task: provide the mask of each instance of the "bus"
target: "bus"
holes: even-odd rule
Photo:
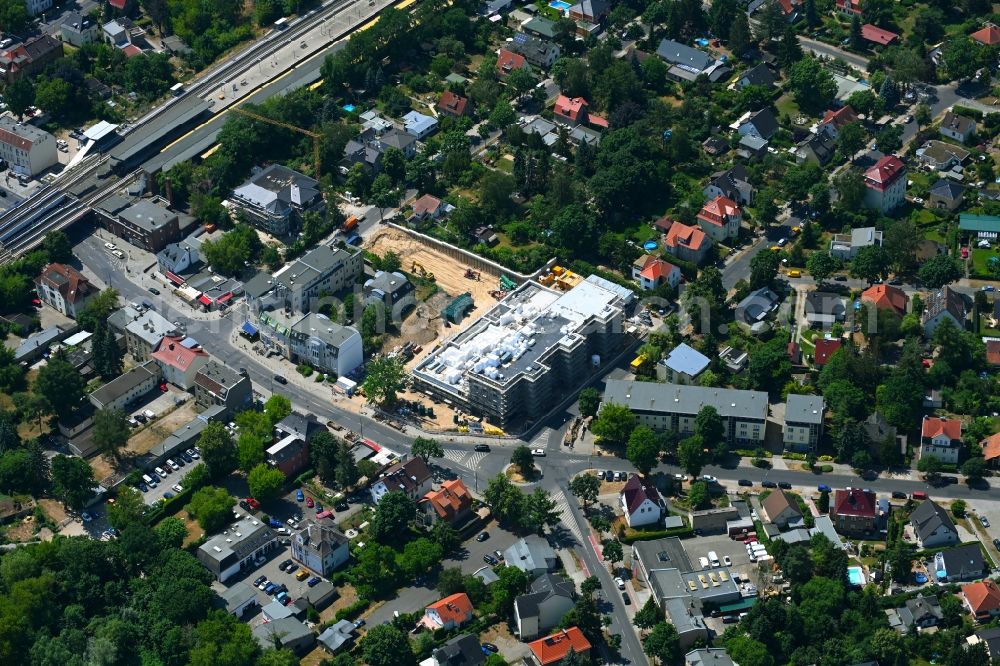
[[[277,30],[282,30],[286,28],[289,24],[289,19],[286,17],[282,17],[274,22],[274,28]]]
[[[170,88],[170,93],[175,97],[179,97],[184,94],[185,90],[184,89],[184,83],[179,82],[175,84]]]

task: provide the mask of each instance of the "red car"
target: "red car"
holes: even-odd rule
[[[307,497],[306,499],[306,503],[307,507],[312,508],[314,505],[314,501],[311,497]]]
[[[258,501],[251,497],[247,497],[245,500],[251,507],[252,509],[256,510],[260,508],[260,505]]]

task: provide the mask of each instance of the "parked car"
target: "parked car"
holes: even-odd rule
[[[254,580],[253,585],[254,587],[258,587],[260,584],[267,580],[266,576],[261,575],[261,576]]]
[[[620,591],[625,589],[625,584],[624,580],[620,577],[615,577],[614,581]]]
[[[286,559],[279,564],[279,570],[284,571],[291,565],[294,563],[291,559]]]
[[[753,486],[753,482],[751,480],[747,479],[739,479],[738,481],[738,485],[740,486],[749,487]]]
[[[481,532],[476,538],[476,541],[481,543],[482,542],[486,541],[489,537],[489,536],[488,532],[483,531],[485,532]]]
[[[271,596],[274,594],[278,587],[275,583],[269,582],[264,589],[265,594]]]
[[[724,556],[723,557],[723,562],[724,566],[728,567],[732,566],[732,561],[730,557],[731,556],[726,555]]]
[[[270,518],[268,522],[270,527],[275,528],[280,528],[283,526],[282,522],[276,519],[272,518]]]
[[[315,503],[312,497],[307,497],[305,501],[307,507],[312,508],[314,507]]]
[[[349,506],[346,502],[341,501],[334,506],[335,511],[344,511],[348,510]]]
[[[259,502],[252,497],[246,497],[246,501],[252,509],[257,510],[260,508]]]
[[[832,490],[829,485],[823,484],[819,484],[818,487],[818,491],[821,492],[832,492]]]
[[[765,488],[775,488],[777,487],[777,483],[775,481],[769,480],[764,480],[761,482],[761,486]]]
[[[478,444],[473,448],[477,452],[488,452],[491,450],[489,445],[487,444]]]
[[[307,585],[310,587],[314,587],[316,585],[320,582],[321,582],[321,578],[314,576],[307,581]]]
[[[484,642],[480,645],[483,649],[490,653],[498,653],[499,649],[496,645],[488,642]]]
[[[483,561],[492,566],[499,564],[499,562],[496,558],[489,554],[484,554]]]
[[[993,539],[993,544],[998,551],[1000,551],[1000,538],[997,538]]]
[[[790,482],[780,481],[782,482],[778,482],[778,487],[782,489],[789,490],[792,488],[792,484]]]
[[[300,581],[304,580],[309,577],[309,573],[306,569],[301,569],[295,574],[296,580]]]
[[[283,385],[287,385],[288,381],[284,376],[276,374],[275,376],[274,374],[274,380],[278,383]]]
[[[983,516],[980,516],[980,521],[982,525],[985,529],[990,527],[990,523],[987,517]]]
[[[708,483],[713,484],[718,483],[718,479],[715,477],[711,475],[706,474],[701,476],[701,480],[702,480]]]
[[[162,479],[166,479],[166,478],[168,474],[164,469],[160,467],[156,467],[154,470],[157,475]]]
[[[295,572],[298,568],[298,564],[292,563],[291,565],[287,567],[286,572],[286,573],[291,574]]]
[[[83,521],[84,522],[88,523],[92,521],[93,520],[93,516],[86,511],[84,511],[80,514]]]
[[[193,463],[193,457],[191,456],[186,452],[182,452],[179,454],[179,458],[178,462],[179,462],[181,458],[183,460],[187,463]]]
[[[679,482],[683,483],[683,482],[687,481],[687,475],[685,474],[677,473],[673,475],[673,478]]]
[[[893,499],[907,499],[907,496],[905,492],[899,491],[892,491],[891,495]]]
[[[298,489],[296,492],[296,497],[297,501],[301,502],[304,501],[304,494],[302,490]]]
[[[185,452],[193,459],[198,459],[200,458],[200,454],[194,449],[189,449]]]
[[[172,486],[172,490],[177,493],[181,493],[183,489],[181,485],[180,484],[176,484]]]
[[[623,602],[626,606],[631,605],[631,599],[627,592],[623,590],[622,595]]]
[[[264,591],[270,582],[265,576],[261,576],[260,581],[256,586],[259,590]]]
[[[175,461],[171,459],[167,459],[166,462],[167,466],[173,471],[177,471],[180,469],[180,465]]]
[[[537,448],[531,451],[532,455],[536,457],[545,457],[546,455],[545,449]]]

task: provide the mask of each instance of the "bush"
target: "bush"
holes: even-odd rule
[[[825,473],[829,473],[833,472],[833,466],[831,465],[823,465],[819,468],[821,472]]]
[[[354,619],[367,609],[370,604],[369,600],[365,598],[360,598],[350,605],[337,611],[335,618],[336,620],[349,619]]]
[[[806,461],[806,454],[791,452],[787,452],[782,454],[782,458],[787,460]]]
[[[638,532],[631,534],[626,534],[620,537],[620,541],[626,544],[631,544],[637,541],[644,541],[660,539],[669,537],[690,538],[694,536],[693,529],[687,526],[678,528],[674,528],[666,530],[654,530]]]
[[[301,486],[305,485],[315,477],[316,473],[314,469],[310,468],[305,471],[301,474],[295,479],[295,486]]]

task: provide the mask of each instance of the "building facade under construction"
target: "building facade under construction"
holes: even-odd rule
[[[624,299],[622,294],[589,281],[584,281],[565,293],[533,282],[526,282],[510,293],[463,332],[449,339],[417,365],[413,372],[415,388],[504,427],[516,420],[534,420],[542,416],[590,375],[593,370],[618,352],[626,341],[624,329]]]

